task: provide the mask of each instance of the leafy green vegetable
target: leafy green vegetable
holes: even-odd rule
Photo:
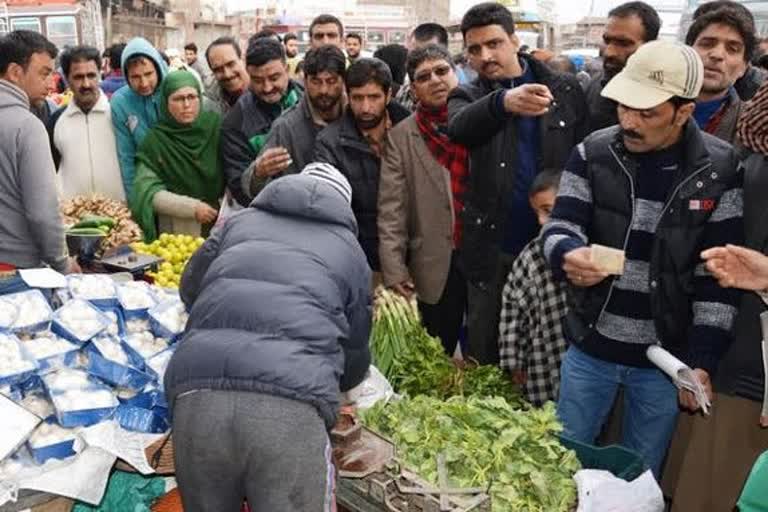
[[[376,293],[376,309],[370,344],[374,364],[387,378],[398,393],[412,396],[427,395],[439,398],[448,398],[452,396],[502,396],[515,406],[523,406],[519,391],[500,369],[494,366],[480,366],[470,363],[463,367],[457,367],[445,353],[441,343],[429,335],[421,323],[416,304],[380,287]]]
[[[561,427],[556,418],[553,404],[549,403],[540,409],[521,410],[513,408],[504,398],[454,397],[444,401],[423,395],[384,404],[380,403],[363,413],[363,422],[370,428],[393,440],[405,465],[432,483],[437,485],[437,455],[444,452],[451,485],[461,487],[489,487],[493,512],[568,512],[576,501],[576,488],[571,476],[581,467],[575,454],[561,445],[556,436]]]

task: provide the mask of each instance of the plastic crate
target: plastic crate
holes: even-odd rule
[[[50,328],[53,312],[48,301],[40,290],[33,289],[31,290],[5,295],[4,299],[11,302],[17,306],[18,310],[18,314],[11,331],[18,334],[29,335],[34,335],[42,331],[46,331]],[[22,318],[22,308],[26,311],[34,311],[35,317],[26,321]]]
[[[74,274],[67,276],[68,288],[73,298],[89,301],[94,305],[98,307],[118,307],[119,305],[114,281],[107,274]],[[97,289],[101,292],[96,296],[89,295],[81,292],[78,286],[82,286],[83,283],[87,283],[95,289]]]
[[[151,288],[147,283],[140,281],[132,281],[134,282],[120,284],[117,288],[117,296],[125,315],[126,320],[139,319],[144,319],[148,318],[148,311],[158,303],[157,299]],[[141,298],[136,298],[137,294]]]
[[[617,477],[629,481],[634,480],[648,469],[640,455],[632,450],[616,445],[612,445],[604,447],[599,447],[580,442],[560,434],[559,439],[562,445],[569,449],[574,450],[581,464],[584,469],[595,469],[608,471]]]
[[[56,311],[53,316],[52,331],[62,337],[80,345],[84,344],[94,337],[107,329],[112,323],[110,319],[101,311],[89,302],[79,299],[73,299]],[[89,310],[90,316],[94,321],[92,326],[87,332],[77,333],[71,331],[69,323],[64,320],[64,312],[71,308],[80,308],[84,310]]]

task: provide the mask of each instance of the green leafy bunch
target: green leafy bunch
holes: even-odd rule
[[[561,446],[556,435],[561,430],[552,402],[540,409],[518,410],[501,397],[453,397],[445,401],[423,395],[374,406],[363,414],[365,425],[394,441],[405,465],[432,483],[437,485],[437,455],[444,452],[451,486],[459,487],[488,487],[494,512],[568,512],[576,502],[576,488],[571,476],[581,468],[575,453]]]
[[[445,353],[439,340],[429,335],[421,322],[415,301],[410,302],[401,296],[380,287],[376,294],[374,321],[370,342],[374,365],[384,374],[398,393],[412,396],[427,395],[443,399],[455,396],[502,396],[510,403],[519,407],[523,406],[519,391],[498,367],[477,365],[471,362],[458,367]]]

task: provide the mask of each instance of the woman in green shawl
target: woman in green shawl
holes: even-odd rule
[[[130,205],[133,216],[145,232],[145,242],[149,243],[157,238],[160,232],[199,236],[206,235],[217,218],[220,200],[224,189],[224,179],[218,156],[219,151],[220,117],[214,113],[201,111],[202,97],[199,81],[188,71],[174,71],[167,75],[161,86],[161,110],[158,124],[150,130],[140,146],[137,155],[137,169]]]

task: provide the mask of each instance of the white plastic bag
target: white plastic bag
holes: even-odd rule
[[[354,404],[359,409],[367,409],[371,407],[381,400],[389,401],[394,395],[394,390],[388,381],[383,375],[375,366],[371,365],[364,380],[357,386],[344,393],[344,403]]]
[[[579,470],[574,477],[578,488],[578,498],[579,502],[577,512],[664,512],[663,495],[650,469],[631,482],[626,481],[615,476],[611,472],[600,470]]]

